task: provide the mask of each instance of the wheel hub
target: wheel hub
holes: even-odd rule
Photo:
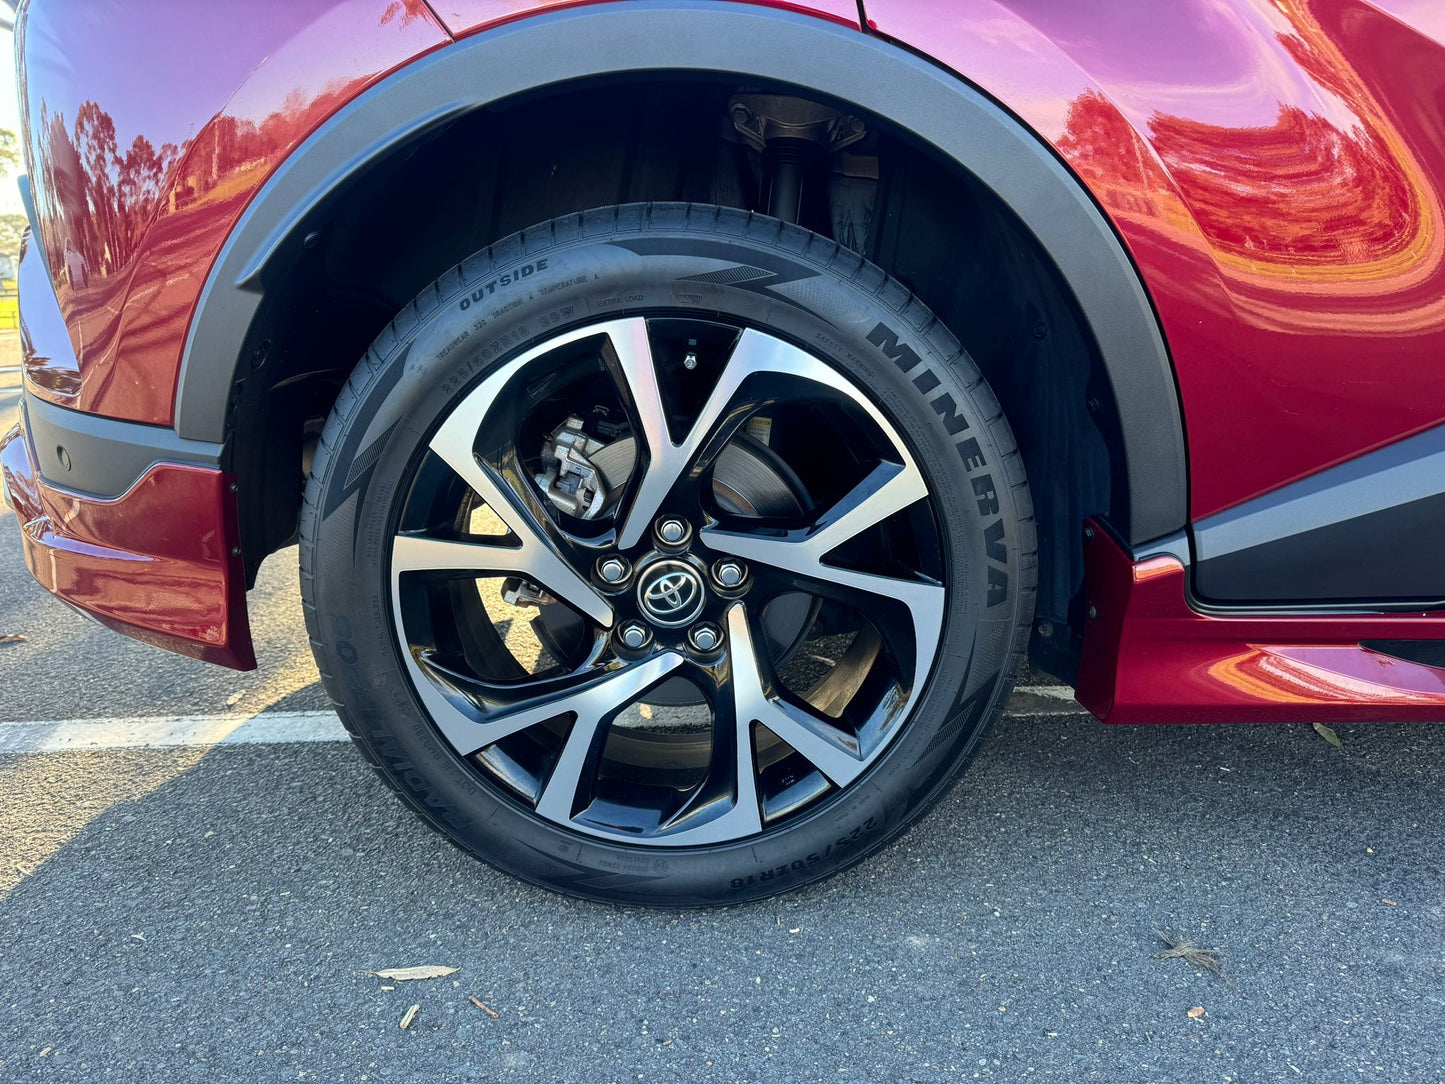
[[[674,628],[690,624],[701,613],[707,598],[703,577],[687,562],[675,558],[652,561],[638,577],[637,598],[641,611],[653,624],[667,628]]]

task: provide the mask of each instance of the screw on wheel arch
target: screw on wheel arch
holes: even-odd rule
[[[797,264],[813,280],[806,305],[780,306],[714,272],[779,257],[778,224],[737,215],[742,230],[704,246],[682,231],[643,228],[647,245],[550,229],[545,269],[527,277],[527,294],[498,298],[480,322],[520,345],[487,357],[445,359],[480,315],[445,302],[418,311],[401,350],[373,351],[329,424],[307,508],[326,511],[306,528],[318,627],[368,631],[318,654],[338,707],[386,778],[452,840],[510,871],[576,895],[654,903],[708,903],[760,896],[826,875],[877,847],[926,807],[966,759],[1013,677],[1031,593],[1020,543],[1032,545],[1025,486],[988,483],[995,508],[984,508],[948,443],[962,418],[1001,478],[1019,474],[1011,436],[972,366],[935,322],[931,337],[910,331],[926,313],[904,294],[901,310],[848,281],[858,258],[816,238],[822,259]],[[909,377],[868,336],[881,321],[932,369]],[[603,274],[626,279],[625,303],[590,313]],[[948,416],[932,405],[941,386],[953,396]],[[1000,604],[998,586],[1011,575],[1019,590]],[[351,448],[346,469],[328,451]]]

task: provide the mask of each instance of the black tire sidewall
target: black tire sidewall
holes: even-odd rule
[[[608,900],[671,905],[719,904],[759,897],[824,877],[882,845],[925,808],[967,759],[1011,684],[1032,605],[1031,509],[1013,436],[975,365],[921,303],[871,265],[814,234],[755,216],[709,208],[652,205],[608,210],[549,223],[499,243],[443,276],[399,316],[358,368],[327,424],[308,488],[302,542],[313,641],[328,689],[358,742],[392,785],[432,823],[462,847],[515,875],[573,894]],[[513,356],[570,328],[618,317],[680,313],[733,320],[781,336],[823,357],[866,390],[900,433],[928,480],[950,565],[944,638],[925,694],[888,750],[863,778],[816,809],[756,838],[717,846],[673,849],[615,844],[560,827],[526,811],[453,751],[422,710],[402,661],[393,625],[388,557],[398,499],[433,429],[470,388]],[[767,273],[738,283],[739,266]]]

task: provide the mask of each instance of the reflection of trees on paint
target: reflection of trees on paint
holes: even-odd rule
[[[1158,217],[1160,212],[1157,204],[1160,194],[1169,191],[1168,176],[1127,120],[1103,95],[1089,89],[1070,102],[1064,131],[1056,147],[1109,210]]]
[[[345,89],[338,83],[313,96],[294,90],[278,110],[258,122],[223,114],[196,136],[181,146],[167,142],[158,147],[143,134],[135,136],[123,150],[112,116],[91,99],[81,103],[73,122],[41,105],[39,149],[40,192],[47,203],[42,211],[53,225],[46,230],[52,274],[77,288],[102,280],[130,264],[155,221],[240,193],[230,180],[265,165],[301,139],[344,101]]]
[[[1176,117],[1156,116],[1151,123],[1151,136],[1196,219],[1215,245],[1262,258],[1279,257],[1346,264],[1365,262],[1389,252],[1411,237],[1415,212],[1407,183],[1379,138],[1359,125],[1343,130],[1324,118],[1287,105],[1270,128],[1221,129]]]
[[[1158,205],[1170,202],[1170,181],[1205,234],[1218,249],[1254,260],[1350,265],[1380,258],[1408,245],[1417,228],[1419,213],[1405,173],[1379,133],[1386,123],[1356,122],[1347,128],[1296,106],[1282,104],[1272,125],[1252,128],[1226,127],[1161,113],[1152,114],[1147,125],[1152,152],[1113,105],[1099,94],[1089,90],[1071,102],[1059,149],[1111,210],[1165,218]],[[1298,37],[1280,39],[1296,60],[1322,85],[1363,111],[1368,102],[1363,89],[1349,86],[1351,77],[1334,69]]]
[[[422,20],[429,23],[433,21],[433,15],[425,0],[393,0],[385,9],[380,20],[380,26],[395,22],[400,26],[404,27],[415,21]]]
[[[130,252],[156,213],[164,181],[180,155],[177,146],[166,142],[158,151],[145,136],[137,136],[124,152],[120,150],[113,118],[93,101],[86,101],[79,107],[73,127],[61,114],[51,115],[43,105],[41,115],[40,191],[48,195],[47,209],[56,227],[51,255],[52,273],[72,281],[78,287],[89,274],[107,274]]]

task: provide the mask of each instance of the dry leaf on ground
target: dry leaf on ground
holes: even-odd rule
[[[456,973],[460,969],[453,967],[431,965],[388,969],[366,973],[377,977],[400,982],[439,978]]]
[[[0,634],[0,644],[7,644],[28,642],[28,637],[21,634]]]
[[[1157,953],[1155,959],[1160,961],[1178,958],[1193,966],[1207,971],[1224,981],[1229,982],[1225,974],[1218,950],[1201,948],[1181,936],[1155,929],[1155,934],[1166,947]]]
[[[1188,1010],[1187,1016],[1192,1019],[1199,1019],[1205,1015],[1205,1009],[1201,1006],[1197,1006]]]
[[[1315,723],[1312,728],[1330,744],[1338,749],[1343,749],[1343,744],[1341,740],[1333,729],[1321,723]]]

